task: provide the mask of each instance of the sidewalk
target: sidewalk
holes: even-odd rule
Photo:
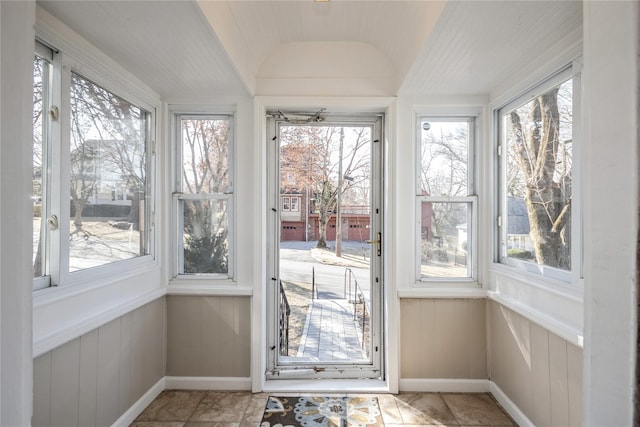
[[[310,304],[298,352],[297,357],[319,362],[325,362],[351,360],[360,361],[368,359],[362,348],[362,337],[356,326],[353,316],[352,308],[348,301],[343,299],[316,299]]]

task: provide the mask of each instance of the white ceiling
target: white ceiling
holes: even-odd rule
[[[581,36],[582,6],[581,1],[404,1],[400,0],[372,1],[333,0],[328,3],[316,3],[311,0],[283,1],[65,1],[38,2],[48,11],[147,83],[167,99],[201,99],[213,96],[257,94],[297,94],[301,91],[330,93],[332,83],[340,94],[345,87],[353,88],[349,94],[368,95],[489,94],[515,70],[525,67],[560,41],[578,42]],[[308,66],[314,52],[324,52],[328,59],[312,67]],[[367,84],[357,85],[354,72],[368,80]],[[340,64],[330,57],[333,51],[340,53]],[[294,79],[302,81],[292,93],[287,93],[289,87],[296,87]]]

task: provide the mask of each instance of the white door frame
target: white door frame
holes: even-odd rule
[[[258,172],[254,175],[254,184],[263,191],[255,195],[259,200],[260,211],[254,214],[256,230],[255,236],[261,236],[254,249],[254,263],[255,281],[252,302],[252,331],[251,350],[252,354],[251,375],[252,390],[256,392],[276,390],[303,391],[326,390],[380,391],[398,392],[399,378],[399,303],[395,282],[387,280],[391,274],[388,268],[383,269],[383,277],[382,314],[385,320],[383,333],[384,369],[385,375],[383,380],[266,380],[267,361],[266,354],[267,330],[266,322],[267,310],[266,289],[268,277],[268,255],[267,246],[269,242],[267,212],[270,208],[267,193],[267,111],[281,109],[305,111],[313,110],[313,106],[320,105],[335,113],[353,114],[358,113],[382,113],[385,117],[383,136],[381,140],[383,157],[381,172],[383,178],[382,187],[383,191],[394,186],[392,177],[388,175],[388,165],[392,163],[395,150],[390,142],[396,133],[397,100],[393,98],[311,98],[289,97],[254,97],[254,125],[255,145],[253,151],[255,156],[254,166]],[[382,208],[386,215],[381,226],[384,233],[393,221],[393,211],[389,206],[391,202],[385,196]],[[383,252],[382,263],[388,267],[390,239],[383,241]]]

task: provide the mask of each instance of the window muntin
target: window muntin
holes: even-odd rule
[[[148,203],[148,112],[77,74],[71,73],[70,99],[69,190],[71,201],[69,249],[69,271],[72,272],[149,254]]]
[[[500,134],[500,156],[502,173],[500,223],[500,260],[504,263],[566,281],[570,280],[570,271],[574,268],[576,248],[572,246],[572,230],[575,226],[573,201],[574,173],[573,142],[574,114],[574,80],[569,70],[558,75],[542,86],[498,111]]]
[[[199,115],[193,116],[177,115],[178,129],[179,163],[177,191],[175,196],[178,220],[178,257],[177,275],[202,275],[215,278],[232,278],[232,243],[231,223],[233,204],[233,188],[231,176],[232,148],[232,130],[233,122],[231,116],[221,116]]]
[[[416,213],[417,223],[417,253],[418,279],[422,281],[446,281],[457,280],[468,281],[474,279],[474,259],[476,200],[473,176],[475,121],[473,117],[446,118],[430,117],[421,117],[419,121],[418,172]]]

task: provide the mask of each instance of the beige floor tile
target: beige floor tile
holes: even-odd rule
[[[399,410],[397,405],[395,396],[390,394],[379,394],[381,395],[376,395],[383,420],[385,423],[385,425],[402,424],[403,421]]]
[[[481,393],[475,394],[443,394],[443,398],[460,425],[471,426],[483,425],[484,426],[512,426],[514,425],[510,419],[489,394]]]
[[[246,409],[245,414],[243,421],[250,423],[259,424],[262,419],[263,414],[267,403],[268,398],[268,394],[257,394],[252,396],[250,401]]]
[[[189,421],[239,422],[243,421],[245,415],[245,411],[250,403],[252,396],[250,392],[208,392],[194,411]]]
[[[130,425],[130,427],[184,427],[185,423],[184,422],[166,421],[143,421],[139,422],[135,422]]]
[[[136,421],[181,421],[186,422],[195,408],[196,408],[205,395],[206,391],[165,390],[139,415]]]
[[[190,422],[192,421],[185,423],[184,427],[240,427],[242,423],[236,422]]]
[[[404,424],[431,425],[458,425],[456,419],[449,409],[441,395],[434,393],[402,393],[396,396],[396,402]]]

